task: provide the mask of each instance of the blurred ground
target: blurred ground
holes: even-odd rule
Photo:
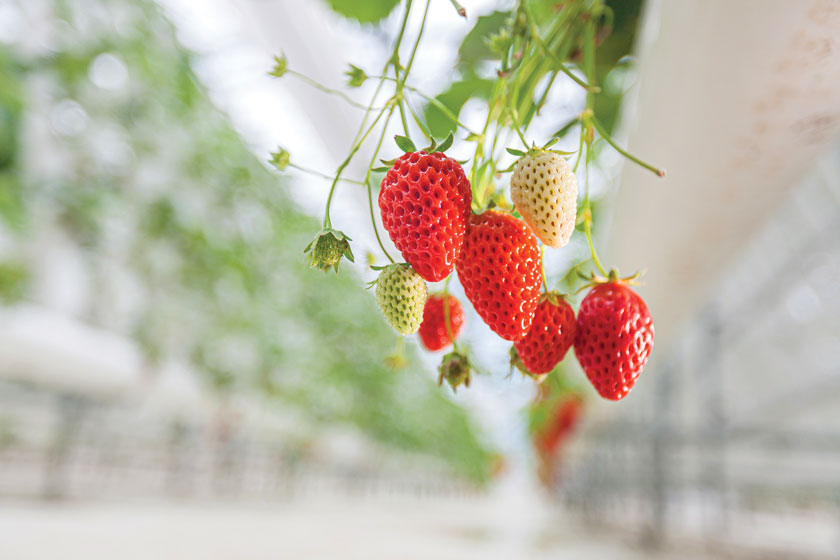
[[[183,558],[254,560],[288,558],[300,560],[332,558],[376,560],[381,559],[487,560],[516,558],[543,559],[570,559],[703,558],[707,556],[666,553],[657,555],[641,550],[634,551],[617,536],[582,530],[559,512],[541,508],[522,517],[493,499],[458,500],[394,498],[359,502],[321,498],[276,506],[226,505],[111,504],[50,506],[40,505],[14,506],[6,503],[0,509],[0,558],[7,560],[36,560],[62,557],[83,558],[118,558],[125,560],[178,557]]]

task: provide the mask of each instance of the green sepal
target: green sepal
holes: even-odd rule
[[[471,377],[471,365],[467,356],[455,350],[444,356],[438,370],[439,374],[438,381],[440,387],[445,379],[455,393],[461,384],[469,388]]]
[[[444,152],[450,148],[454,142],[454,138],[452,133],[450,132],[440,145],[438,146],[436,151],[440,152]]]
[[[360,68],[350,63],[350,68],[344,73],[348,78],[347,85],[354,88],[359,87],[367,80],[367,76],[365,72]]]
[[[465,141],[470,142],[476,142],[483,141],[484,137],[485,136],[474,133],[470,132],[465,138]]]
[[[371,169],[372,172],[381,173],[385,173],[389,171],[390,170],[390,166],[379,166],[381,167],[376,167]]]
[[[350,245],[351,238],[347,237],[343,232],[329,228],[325,228],[316,235],[305,248],[303,252],[309,254],[310,262],[312,268],[316,267],[323,271],[327,271],[332,267],[338,274],[341,258],[345,258],[351,262],[355,262]]]
[[[416,147],[409,137],[399,135],[395,135],[394,139],[398,147],[404,152],[416,152]]]
[[[290,155],[288,151],[281,147],[278,147],[277,151],[270,153],[271,159],[268,160],[274,167],[280,171],[285,170],[288,166],[290,162]]]
[[[281,77],[286,73],[287,69],[287,59],[284,53],[280,53],[282,55],[274,57],[275,65],[271,72],[268,74],[275,77]]]
[[[524,376],[532,378],[538,383],[542,383],[549,374],[533,374],[527,369],[521,359],[515,346],[511,346],[510,353],[509,351],[511,372],[515,369],[521,372]]]
[[[527,155],[524,151],[512,148],[506,148],[506,151],[512,155],[520,157]]]

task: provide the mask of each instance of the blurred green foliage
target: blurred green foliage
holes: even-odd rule
[[[31,273],[22,263],[32,256],[27,241],[44,230],[59,231],[82,252],[96,295],[82,319],[136,338],[152,365],[170,359],[189,360],[216,391],[263,391],[273,397],[279,409],[290,407],[304,414],[313,431],[323,425],[348,422],[387,445],[439,457],[461,475],[484,481],[490,458],[465,412],[436,387],[433,375],[410,358],[405,369],[394,371],[384,364],[396,338],[381,318],[373,299],[351,274],[327,275],[310,270],[301,251],[319,225],[292,205],[286,186],[249,152],[224,114],[214,107],[191,69],[191,55],[176,43],[173,29],[152,2],[128,0],[39,0],[52,19],[48,28],[59,29],[49,50],[0,49],[0,210],[4,226],[0,235],[13,237],[23,260],[0,265],[0,297],[9,302],[24,297]],[[355,19],[375,22],[398,2],[334,2],[336,9],[356,8]],[[135,301],[127,310],[114,309],[105,295],[129,293]],[[112,69],[100,83],[94,78],[101,67]],[[35,129],[24,135],[24,121]]]
[[[332,9],[348,18],[354,19],[362,23],[374,23],[379,21],[384,18],[399,4],[399,0],[326,0]]]

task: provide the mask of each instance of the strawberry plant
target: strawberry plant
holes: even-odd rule
[[[578,359],[598,392],[608,399],[621,399],[628,393],[650,355],[654,328],[645,304],[614,271],[607,271],[597,256],[592,234],[594,214],[589,188],[590,168],[599,150],[610,149],[662,178],[665,171],[625,151],[612,137],[601,110],[615,99],[602,100],[605,72],[619,64],[616,58],[605,64],[598,49],[608,47],[616,14],[607,0],[517,0],[511,10],[480,17],[459,52],[460,60],[473,60],[473,67],[461,73],[475,78],[469,87],[463,79],[436,97],[423,92],[409,80],[426,30],[430,0],[419,6],[411,0],[403,0],[401,23],[387,61],[377,74],[353,63],[347,72],[349,89],[373,80],[376,84],[348,153],[333,174],[315,173],[330,180],[322,229],[307,249],[314,267],[337,270],[341,258],[353,259],[349,237],[332,224],[331,209],[336,189],[345,183],[361,186],[369,209],[372,229],[384,259],[390,261],[377,283],[377,299],[387,320],[401,335],[421,331],[422,343],[431,351],[453,344],[455,348],[441,360],[440,377],[454,387],[469,383],[471,364],[468,351],[458,345],[455,323],[443,317],[440,308],[461,318],[461,305],[447,293],[453,270],[477,314],[500,338],[513,342],[512,362],[539,381],[556,367],[574,342]],[[562,282],[568,292],[590,288],[576,321],[572,307],[548,282],[543,265],[545,247],[562,251],[576,232],[586,240],[590,257],[574,267]],[[561,83],[582,89],[586,101],[582,110],[553,134],[539,137],[533,126]],[[284,56],[278,56],[272,76],[298,78],[359,107],[344,91],[331,89],[298,72]],[[461,121],[460,110],[469,98],[483,100],[484,125],[475,129]],[[345,172],[364,145],[372,154],[362,177],[346,177]],[[276,167],[310,172],[281,147],[271,158]],[[426,305],[426,330],[420,325],[427,282],[444,282],[443,291]],[[402,131],[393,138],[402,155],[389,160],[386,141],[393,120]],[[469,145],[471,157],[460,162],[445,154],[449,149]],[[478,61],[493,64],[494,78],[476,78]],[[562,151],[553,146],[575,133],[577,149]],[[382,240],[381,224],[402,258],[390,254]],[[408,25],[410,12],[420,9],[423,17],[415,30]],[[453,17],[466,16],[464,8],[454,1]],[[381,219],[373,211],[376,188]],[[414,44],[402,48],[410,36]]]

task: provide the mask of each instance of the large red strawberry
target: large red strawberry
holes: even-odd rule
[[[543,376],[553,370],[556,365],[562,360],[575,341],[576,327],[575,313],[571,307],[561,296],[553,292],[541,295],[532,326],[526,336],[520,340],[515,342],[514,346],[522,364],[529,373],[538,376]]]
[[[397,248],[420,276],[431,282],[442,280],[452,272],[463,241],[470,213],[472,197],[470,185],[461,166],[453,159],[439,152],[430,154],[421,151],[406,153],[396,160],[383,179],[378,199],[383,224]]]
[[[443,294],[434,294],[426,300],[422,321],[418,333],[423,344],[429,351],[437,351],[453,343],[460,333],[464,320],[464,315],[462,307],[458,300],[454,296]],[[449,330],[446,325],[447,313],[449,317]]]
[[[514,341],[524,338],[531,326],[539,299],[541,279],[541,258],[536,239],[526,224],[510,215],[497,211],[488,211],[470,218],[470,223],[457,264],[458,276],[467,296],[484,322],[503,339]]]
[[[653,321],[647,306],[641,297],[619,280],[611,279],[592,288],[582,302],[578,313],[575,352],[579,362],[590,381],[601,396],[611,400],[619,400],[625,397],[633,387],[651,354],[654,342],[654,328]]]

